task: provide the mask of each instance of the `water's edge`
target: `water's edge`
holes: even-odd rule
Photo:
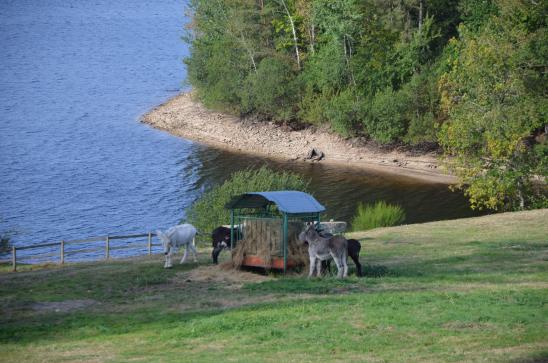
[[[305,156],[313,147],[325,152],[325,157],[319,162],[336,167],[362,169],[419,179],[425,182],[452,184],[456,183],[457,179],[441,170],[437,157],[434,153],[425,153],[421,155],[412,155],[394,150],[385,152],[344,139],[324,129],[309,129],[294,131],[269,122],[244,122],[236,116],[209,110],[192,97],[192,92],[184,92],[155,107],[141,117],[141,121],[155,128],[166,131],[173,135],[209,146],[243,154],[299,163],[306,162]]]

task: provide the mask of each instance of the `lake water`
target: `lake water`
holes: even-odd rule
[[[9,233],[15,246],[116,233],[133,233],[168,227],[184,218],[184,210],[205,190],[223,181],[232,170],[266,164],[299,172],[311,178],[315,197],[328,207],[328,214],[334,218],[348,219],[353,214],[356,202],[382,199],[399,203],[406,209],[409,223],[473,215],[462,195],[450,192],[445,185],[427,184],[400,177],[307,164],[279,163],[208,148],[152,129],[137,122],[141,114],[184,89],[185,70],[182,60],[189,50],[180,39],[185,21],[185,1],[103,0],[3,0],[0,4],[0,163],[2,179],[0,185],[0,233]]]

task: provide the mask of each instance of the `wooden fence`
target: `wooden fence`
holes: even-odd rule
[[[26,255],[25,259],[47,258],[49,262],[57,263],[61,265],[65,263],[65,259],[69,255],[73,256],[77,254],[104,251],[104,259],[107,260],[111,258],[111,252],[117,250],[124,250],[140,248],[146,251],[148,255],[152,255],[152,247],[162,245],[152,243],[152,237],[157,235],[155,233],[150,232],[142,234],[122,235],[110,235],[99,237],[71,240],[62,240],[59,242],[46,243],[19,247],[11,246],[11,260],[0,261],[1,262],[11,262],[13,271],[17,270],[18,251],[27,250],[48,248],[49,247],[58,247],[57,251],[45,253],[41,253],[37,255]],[[133,242],[118,246],[113,246],[112,242],[116,240],[138,239],[140,238],[146,238],[146,243],[135,243]],[[68,247],[84,244],[88,244],[88,247],[77,249]],[[95,246],[89,247],[89,244],[97,243],[98,242],[105,242],[100,246]],[[42,260],[41,262],[47,262]]]

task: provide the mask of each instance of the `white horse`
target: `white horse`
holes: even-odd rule
[[[181,264],[185,262],[189,248],[193,255],[194,262],[197,262],[196,253],[196,249],[194,245],[194,239],[197,232],[195,227],[190,224],[182,224],[169,228],[167,231],[163,232],[159,230],[155,232],[162,243],[164,249],[164,253],[166,257],[164,268],[172,268],[171,255],[175,253],[174,249],[185,246],[185,252],[180,262]]]

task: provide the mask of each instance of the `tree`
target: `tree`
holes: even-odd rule
[[[546,142],[534,135],[545,128],[548,105],[545,95],[546,78],[545,73],[546,45],[542,51],[538,49],[539,39],[546,39],[545,20],[538,16],[546,10],[546,5],[522,1],[507,2],[501,1],[500,14],[491,16],[480,33],[471,31],[462,25],[460,29],[460,40],[452,40],[451,45],[454,49],[450,70],[441,77],[442,106],[446,108],[449,119],[443,126],[439,139],[444,149],[446,163],[460,179],[460,186],[469,197],[473,208],[500,210],[524,209],[548,205],[545,179],[548,175],[546,155]],[[541,183],[534,183],[540,177]]]
[[[294,19],[295,17],[289,9],[287,0],[275,0],[275,3],[282,7],[284,13],[287,18],[288,22],[291,32],[293,42],[293,46],[295,51],[297,65],[297,69],[301,69],[301,58],[299,50],[299,38],[297,34],[297,27]]]
[[[246,79],[249,73],[257,72],[257,65],[265,52],[261,44],[264,36],[259,19],[260,13],[254,0],[241,0],[237,1],[215,0],[203,1],[193,0],[190,5],[192,13],[192,23],[185,39],[191,45],[191,55],[185,61],[189,80],[198,96],[207,106],[217,108],[239,111],[241,102],[241,93]]]

